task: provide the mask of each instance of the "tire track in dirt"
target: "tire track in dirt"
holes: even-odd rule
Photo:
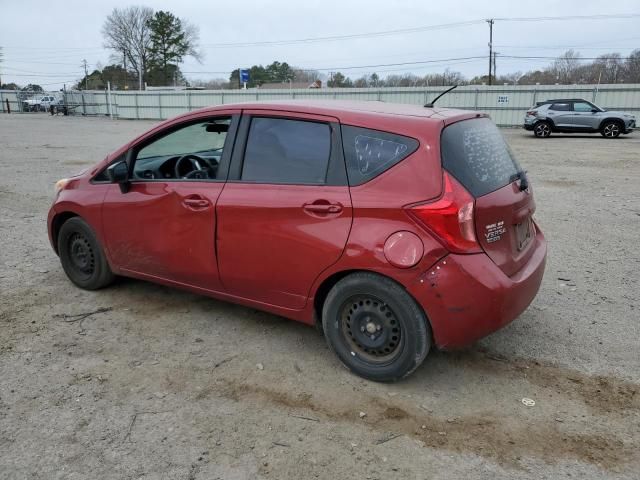
[[[458,453],[471,453],[491,460],[505,467],[519,468],[524,457],[534,457],[552,465],[563,460],[573,460],[594,465],[606,470],[615,471],[633,460],[640,445],[631,445],[612,430],[599,429],[595,424],[590,433],[580,433],[573,422],[561,423],[552,417],[529,419],[511,417],[494,409],[453,418],[442,418],[415,406],[396,403],[358,391],[348,392],[338,399],[326,401],[308,393],[295,394],[279,390],[272,385],[251,384],[237,379],[221,379],[220,387],[202,392],[198,399],[203,399],[209,394],[221,396],[239,402],[266,403],[278,408],[284,408],[337,422],[365,425],[380,434],[400,433],[417,440],[426,447]],[[623,422],[640,414],[640,386],[618,378],[592,375],[531,360],[511,360],[482,351],[452,353],[452,368],[467,368],[487,374],[502,383],[525,380],[568,401],[581,402],[597,416],[615,417]],[[366,417],[360,418],[360,410],[366,410]]]

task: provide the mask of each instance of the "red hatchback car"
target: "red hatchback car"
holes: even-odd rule
[[[464,346],[506,325],[527,308],[540,287],[546,259],[546,242],[532,216],[536,207],[528,181],[496,126],[487,116],[474,112],[373,102],[294,101],[229,105],[207,108],[166,121],[117,150],[89,171],[56,183],[56,198],[48,216],[49,239],[71,281],[81,288],[96,289],[108,285],[117,274],[174,286],[267,311],[322,328],[331,348],[348,368],[367,379],[390,382],[407,376],[421,364],[432,346],[445,349]]]

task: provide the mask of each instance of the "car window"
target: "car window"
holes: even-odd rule
[[[251,122],[244,157],[241,179],[245,181],[268,183],[303,184],[325,184],[331,148],[331,131],[328,124],[324,123],[277,118],[255,117]]]
[[[550,110],[561,111],[570,111],[572,106],[568,103],[555,103],[550,106]]]
[[[476,198],[496,190],[511,183],[515,174],[519,172],[520,168],[511,150],[496,125],[489,118],[480,118],[461,121],[450,125],[445,128],[441,136],[441,151],[443,167],[452,175]]]
[[[347,167],[349,184],[353,186],[362,184],[374,178],[401,161],[415,151],[418,147],[418,141],[412,138],[386,132],[344,125],[342,129],[343,145]]]
[[[140,148],[135,156],[133,171],[133,177],[140,179],[215,179],[218,167],[231,121],[229,117],[203,120],[180,127],[154,140]]]
[[[591,104],[584,102],[576,102],[574,104],[573,103],[574,111],[579,112],[592,112],[590,111],[594,108]]]

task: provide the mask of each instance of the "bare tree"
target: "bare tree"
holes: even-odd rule
[[[189,22],[183,18],[181,20],[183,28],[184,34],[184,38],[189,47],[186,53],[186,55],[190,56],[196,60],[200,63],[202,63],[203,56],[204,56],[201,50],[199,50],[199,42],[200,38],[199,31],[199,27]]]
[[[580,54],[574,50],[570,49],[557,58],[553,63],[551,67],[551,71],[555,75],[557,82],[567,84],[576,83],[578,80],[578,73],[580,66]]]
[[[627,58],[625,65],[625,73],[626,81],[632,83],[640,83],[640,49],[635,49]]]
[[[104,46],[117,52],[128,60],[129,66],[137,71],[142,71],[143,77],[147,71],[150,42],[150,34],[149,21],[153,15],[153,11],[150,7],[132,6],[123,9],[115,8],[105,21],[102,31],[105,42]]]
[[[592,70],[594,70],[594,77],[597,75],[594,79],[600,83],[616,83],[623,79],[624,65],[621,55],[618,53],[611,53],[607,54],[601,55],[592,63]]]
[[[327,77],[316,70],[304,69],[294,66],[290,68],[292,68],[294,77],[293,80],[295,82],[304,82],[311,83],[317,80],[323,80]]]

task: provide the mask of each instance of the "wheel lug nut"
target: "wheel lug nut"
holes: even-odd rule
[[[362,325],[360,328],[360,331],[364,333],[365,329],[364,325],[363,327]]]

